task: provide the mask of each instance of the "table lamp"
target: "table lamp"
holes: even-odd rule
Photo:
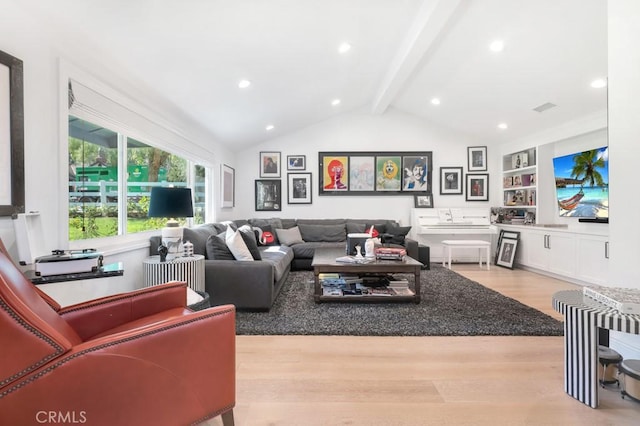
[[[192,193],[190,188],[164,187],[153,187],[151,191],[148,217],[161,217],[168,218],[165,228],[161,230],[162,244],[168,248],[168,256],[171,258],[178,257],[182,251],[183,227],[180,226],[176,218],[180,218],[193,217]]]

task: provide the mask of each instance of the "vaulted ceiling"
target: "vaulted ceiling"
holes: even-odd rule
[[[126,74],[157,91],[211,131],[217,140],[235,150],[299,129],[353,109],[366,108],[373,114],[383,114],[392,107],[491,144],[512,140],[606,110],[606,88],[590,88],[591,81],[607,77],[607,0],[185,0],[181,1],[159,0],[23,0],[30,10],[89,44],[104,61],[113,61]],[[504,41],[504,50],[495,53],[488,47],[495,39]],[[557,106],[540,113],[533,109],[548,102]],[[346,41],[352,48],[340,54],[339,46]],[[245,89],[237,87],[244,78],[252,83]],[[507,129],[498,129],[499,123],[506,123]],[[440,100],[439,106],[432,103],[433,97]]]

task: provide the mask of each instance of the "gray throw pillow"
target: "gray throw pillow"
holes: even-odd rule
[[[365,233],[365,225],[364,223],[360,223],[348,222],[346,225],[346,229],[347,233]]]
[[[235,260],[235,258],[229,249],[224,238],[224,232],[221,237],[216,235],[211,235],[207,240],[206,246],[207,258],[213,260]]]
[[[387,226],[387,232],[381,235],[381,241],[385,244],[393,244],[404,245],[406,236],[409,232],[411,230],[411,226],[401,227],[403,226]]]
[[[306,242],[341,242],[346,240],[345,225],[341,224],[337,225],[323,225],[299,224],[298,226],[302,239]]]
[[[207,259],[206,248],[206,244],[209,237],[216,234],[214,224],[206,224],[198,226],[191,228],[183,228],[183,242],[189,241],[193,244],[194,254],[204,255]]]
[[[253,229],[248,225],[243,225],[238,228],[238,231],[240,231],[242,238],[250,252],[254,260],[263,260],[260,253],[255,235]]]
[[[276,233],[280,244],[287,246],[291,246],[291,245],[304,242],[301,236],[300,231],[298,227],[294,227],[289,229],[276,229]]]

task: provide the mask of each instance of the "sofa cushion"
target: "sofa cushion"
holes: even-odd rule
[[[304,242],[301,236],[299,228],[297,226],[289,229],[276,229],[276,233],[279,241],[281,245],[290,246],[295,244]]]
[[[206,247],[207,241],[210,236],[217,234],[214,224],[205,224],[190,228],[183,228],[183,241],[188,241],[193,244],[194,254],[204,255],[207,259]]]
[[[372,226],[374,227],[374,231],[373,231],[372,235],[374,238],[385,233],[387,229],[387,224],[385,223],[372,223],[374,222],[365,224],[365,228],[364,232],[368,234]]]
[[[216,235],[211,235],[208,239],[206,245],[207,258],[211,260],[235,260],[235,258],[229,249],[224,238],[224,232],[222,236]]]
[[[253,261],[254,259],[243,239],[240,231],[236,230],[234,231],[230,225],[226,230],[225,238],[226,244],[236,260],[241,261]]]
[[[254,260],[261,260],[261,255],[258,246],[255,234],[251,226],[247,224],[248,225],[243,225],[238,228],[238,230],[242,236],[243,240],[252,256]]]
[[[272,264],[274,269],[274,278],[277,283],[282,277],[287,272],[294,257],[294,254],[292,248],[285,246],[263,246],[258,248],[261,252],[262,260]]]
[[[411,226],[404,226],[406,227],[398,226],[388,226],[385,234],[381,234],[381,239],[383,243],[388,244],[395,244],[404,245],[406,236],[409,232],[411,230]]]
[[[361,223],[349,222],[346,225],[346,232],[349,233],[365,233],[365,223]]]
[[[338,242],[346,240],[345,228],[344,224],[326,225],[301,224],[298,225],[302,239],[306,242]]]
[[[342,242],[305,242],[293,245],[292,248],[294,255],[295,259],[312,259],[317,248],[338,248],[343,250],[346,255],[346,242]]]
[[[283,224],[281,219],[277,218],[261,219],[263,218],[253,218],[248,220],[248,223],[253,227],[257,227],[261,228],[265,232],[271,232],[274,237],[273,245],[278,245],[279,243],[275,230],[278,229],[284,229]]]

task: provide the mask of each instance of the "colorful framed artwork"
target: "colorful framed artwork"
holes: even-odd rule
[[[432,152],[319,152],[319,195],[405,195],[418,192],[432,194]]]
[[[422,156],[410,156],[402,156],[402,191],[412,191],[431,192],[431,188],[429,187],[427,178],[429,173],[429,159],[426,155]]]
[[[375,156],[350,156],[349,166],[350,164],[349,173],[349,191],[375,191]]]
[[[260,178],[280,178],[281,152],[260,152]]]
[[[281,179],[259,179],[255,181],[255,211],[281,211]]]
[[[224,164],[221,167],[221,178],[222,208],[229,208],[234,207],[235,203],[235,170],[231,167]]]
[[[305,170],[306,168],[306,156],[304,155],[290,155],[288,156],[287,157],[287,170]]]
[[[463,191],[463,167],[440,167],[440,195],[462,195]]]
[[[287,173],[288,183],[287,199],[289,204],[312,204],[312,187],[311,185],[312,177],[311,173]]]
[[[467,168],[469,172],[476,171],[487,171],[487,146],[473,146],[468,148],[468,168]]]
[[[466,174],[466,201],[488,201],[489,199],[488,193],[489,189],[489,174]]]
[[[503,236],[500,242],[498,256],[496,264],[513,270],[514,259],[515,261],[516,252],[519,240],[517,239],[507,238]]]
[[[414,207],[417,208],[433,208],[433,195],[431,194],[417,195],[418,194],[414,195]]]

